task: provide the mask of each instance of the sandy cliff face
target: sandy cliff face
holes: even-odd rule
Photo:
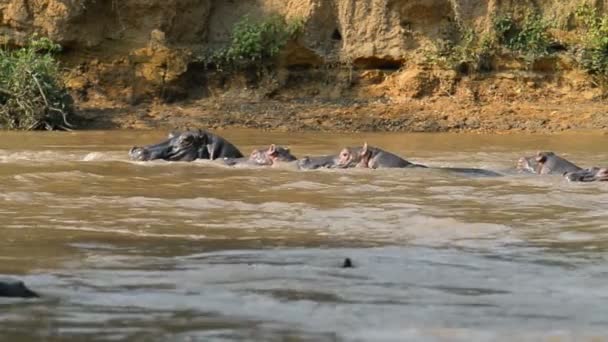
[[[575,27],[574,10],[586,2],[602,11],[605,6],[604,0],[561,1],[557,0],[231,0],[0,0],[0,43],[21,46],[32,33],[44,34],[64,46],[63,60],[71,70],[67,76],[69,86],[81,103],[103,99],[133,104],[156,98],[176,100],[192,97],[219,96],[228,94],[236,88],[247,89],[244,96],[251,96],[251,80],[240,82],[237,75],[232,82],[207,70],[193,61],[197,51],[227,43],[233,25],[245,15],[255,18],[272,14],[304,19],[304,29],[298,40],[289,43],[282,54],[270,89],[262,89],[256,95],[282,98],[307,97],[368,99],[380,98],[402,103],[407,100],[436,96],[456,96],[473,101],[492,98],[535,94],[568,97],[574,92],[593,99],[600,92],[590,88],[586,74],[574,69],[571,57],[557,56],[527,65],[516,58],[498,56],[493,59],[491,72],[480,76],[430,68],[419,63],[438,40],[456,40],[461,26],[471,27],[480,37],[491,29],[493,17],[506,12],[517,18],[534,9],[550,20],[557,35],[566,37]],[[265,88],[259,78],[257,87]]]
[[[168,0],[158,1],[130,0],[126,1],[112,0],[5,0],[0,3],[0,24],[2,28],[2,41],[21,45],[29,35],[35,32],[47,36],[68,48],[81,49],[87,47],[106,46],[110,40],[118,46],[144,44],[148,41],[151,31],[156,29],[164,31],[171,42],[189,44],[193,42],[204,42],[206,38],[207,25],[211,4],[209,0]]]

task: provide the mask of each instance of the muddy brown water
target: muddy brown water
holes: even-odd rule
[[[342,146],[368,142],[427,165],[477,167],[506,172],[502,178],[471,177],[430,170],[329,170],[298,172],[287,167],[276,169],[225,168],[211,163],[129,162],[127,152],[132,145],[157,142],[167,132],[0,133],[0,274],[19,277],[44,296],[36,300],[0,299],[0,336],[9,341],[131,340],[136,341],[333,340],[533,340],[553,338],[568,340],[608,336],[608,183],[570,184],[560,177],[523,175],[512,172],[518,156],[551,149],[584,166],[608,166],[608,136],[594,133],[551,135],[360,134],[303,134],[229,130],[219,132],[245,151],[272,143],[288,145],[297,156],[334,153]],[[352,258],[356,268],[346,270],[339,267],[345,257]]]

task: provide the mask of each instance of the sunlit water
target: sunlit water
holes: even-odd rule
[[[500,178],[464,176],[436,170],[344,170],[296,171],[289,167],[274,169],[227,168],[208,162],[129,162],[126,151],[133,145],[158,142],[166,132],[120,132],[42,133],[0,133],[0,273],[19,277],[44,296],[35,300],[0,300],[0,336],[11,341],[129,340],[150,341],[308,340],[312,341],[357,340],[577,340],[608,336],[608,183],[570,184],[560,177],[524,175],[512,171],[519,156],[551,149],[584,166],[608,166],[608,136],[591,133],[547,136],[492,136],[433,134],[304,134],[239,131],[219,132],[245,151],[272,143],[289,146],[297,156],[336,153],[343,145],[373,144],[407,157],[411,161],[434,166],[480,167],[506,173]],[[355,269],[339,268],[345,257],[353,259]]]

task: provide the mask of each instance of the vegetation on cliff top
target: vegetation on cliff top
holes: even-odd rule
[[[452,40],[440,39],[435,42],[435,52],[426,54],[426,61],[441,67],[453,69],[460,71],[490,71],[489,59],[493,55],[500,54],[502,49],[507,49],[528,62],[532,62],[536,59],[550,54],[551,37],[548,32],[549,22],[538,13],[530,12],[525,15],[522,20],[516,20],[509,14],[496,16],[493,20],[492,27],[490,31],[480,35],[463,23],[457,25],[457,38]]]
[[[581,5],[574,13],[579,25],[580,38],[569,46],[561,46],[550,33],[552,26],[549,20],[537,12],[529,12],[519,19],[515,19],[511,14],[500,14],[493,18],[491,30],[480,36],[473,30],[462,23],[458,25],[458,38],[454,40],[448,40],[440,39],[435,42],[435,50],[426,54],[426,62],[458,71],[490,71],[489,61],[491,56],[501,54],[501,51],[510,51],[516,58],[520,58],[528,63],[532,63],[539,58],[553,54],[556,47],[574,55],[580,67],[598,79],[604,85],[608,80],[608,15],[603,15],[594,7],[587,5]]]
[[[205,63],[214,65],[217,69],[236,69],[254,66],[261,66],[272,62],[289,40],[295,38],[302,29],[304,23],[303,19],[299,18],[288,20],[281,16],[277,15],[272,15],[259,21],[255,21],[250,16],[245,16],[235,24],[232,30],[230,42],[227,46],[209,51],[202,58]]]
[[[72,101],[61,81],[59,65],[53,54],[60,50],[60,46],[45,38],[32,38],[27,46],[14,50],[6,48],[0,48],[0,128],[28,130],[37,129],[67,129],[71,127],[67,117],[72,114]]]
[[[551,41],[548,32],[550,26],[548,21],[543,18],[539,13],[527,13],[521,21],[515,21],[511,15],[502,15],[493,19],[493,27],[498,43],[512,51],[519,53],[529,61],[548,54]]]

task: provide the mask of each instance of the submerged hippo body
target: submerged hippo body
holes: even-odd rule
[[[295,156],[291,154],[290,149],[285,147],[279,146],[272,144],[266,149],[256,149],[252,151],[249,157],[235,158],[224,158],[224,163],[230,166],[242,165],[247,166],[276,166],[280,162],[292,162],[298,160]]]
[[[39,297],[39,295],[25,286],[25,284],[21,281],[9,278],[0,278],[0,297],[15,297],[28,298]]]
[[[446,171],[458,174],[462,174],[467,176],[488,177],[502,177],[503,175],[497,172],[489,170],[476,168],[472,168],[450,167],[433,167],[433,169],[437,169]]]
[[[171,133],[166,140],[156,144],[139,147],[135,146],[129,152],[130,159],[140,161],[146,161],[160,159],[171,161],[192,161],[196,159],[208,159],[212,160],[220,158],[238,158],[243,157],[242,153],[232,144],[223,138],[208,132],[200,130],[196,131],[189,131]]]
[[[562,175],[568,172],[574,172],[582,170],[582,168],[563,158],[558,156],[553,152],[538,152],[535,156],[523,157],[518,160],[517,167],[520,171],[529,172],[542,175],[553,174],[557,174]]]
[[[380,168],[402,168],[419,167],[426,168],[426,166],[412,163],[392,153],[383,150],[379,148],[368,146],[366,142],[363,147],[348,147],[343,149],[340,153],[338,161],[338,167],[343,168],[359,167],[375,169]]]
[[[298,168],[302,170],[312,170],[322,168],[333,168],[337,167],[338,160],[340,155],[326,155],[324,156],[314,156],[312,157],[308,156],[304,157],[297,162]]]
[[[604,181],[608,181],[608,168],[603,168],[594,167],[586,169],[582,169],[578,171],[568,172],[564,173],[564,177],[571,182],[587,182]]]

